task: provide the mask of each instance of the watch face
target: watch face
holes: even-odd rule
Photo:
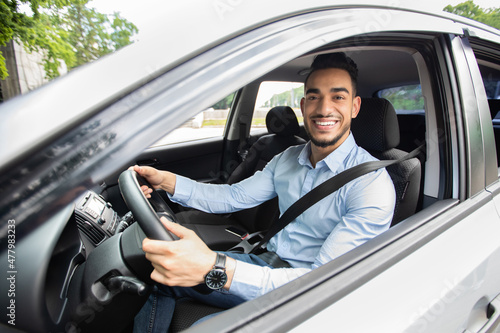
[[[222,270],[221,270],[216,269],[212,270],[206,275],[205,280],[206,284],[210,289],[217,290],[223,288],[227,281],[227,277],[226,272]]]

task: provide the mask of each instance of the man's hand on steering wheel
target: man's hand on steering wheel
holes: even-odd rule
[[[136,165],[130,168],[136,172],[150,183],[153,188],[152,189],[145,185],[141,185],[141,189],[146,197],[149,199],[153,190],[162,189],[171,194],[174,194],[175,189],[176,177],[174,174],[166,171],[161,171],[149,166],[140,166]]]
[[[119,185],[123,198],[147,237],[143,242],[143,249],[154,268],[151,278],[155,281],[173,286],[194,286],[203,282],[203,277],[215,263],[216,254],[191,230],[177,224],[175,215],[158,193],[150,188],[169,190],[173,194],[175,187],[175,175],[166,171],[160,171],[150,167],[143,167],[135,166],[123,172],[119,178]],[[226,265],[227,278],[226,289],[230,286],[236,263],[235,259],[227,258]]]
[[[195,232],[180,225],[169,221],[165,218],[161,218],[161,222],[169,232],[177,236],[180,239],[174,242],[169,242],[154,240],[147,238],[143,240],[143,249],[146,253],[146,258],[152,263],[154,270],[151,275],[152,279],[164,285],[189,287],[204,283],[204,277],[214,264],[216,253],[209,249],[203,241],[197,236]]]

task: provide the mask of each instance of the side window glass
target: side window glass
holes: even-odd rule
[[[409,152],[416,148],[425,141],[426,124],[425,121],[425,108],[424,99],[422,94],[421,85],[407,85],[380,90],[377,95],[381,98],[384,98],[391,102],[398,116],[399,129],[400,135],[400,143],[397,148]]]
[[[490,109],[491,114],[492,112],[493,123],[496,125],[500,124],[500,70],[484,65],[479,65],[481,73],[485,90],[488,98]]]
[[[268,111],[275,106],[288,106],[292,108],[297,116],[300,125],[304,123],[300,109],[300,101],[304,95],[303,83],[295,82],[266,81],[261,83],[258,93],[255,106],[250,133],[266,132],[266,125],[265,121]]]
[[[403,114],[424,113],[424,99],[422,95],[421,86],[419,85],[409,85],[407,86],[396,87],[380,90],[378,93],[378,97],[387,99],[391,102],[395,109],[397,114]]]
[[[500,172],[500,61],[498,57],[498,53],[500,50],[499,45],[492,43],[485,45],[484,41],[477,39],[471,37],[471,45],[475,54],[480,73],[488,102],[489,109],[492,120],[494,139],[496,150],[498,171]]]
[[[487,96],[488,99],[500,99],[500,71],[497,71],[491,68],[487,68],[484,66],[480,66],[481,72],[487,74],[483,75],[483,81]]]
[[[209,108],[200,112],[185,123],[151,146],[152,147],[203,139],[223,136],[229,112],[231,108],[235,93],[232,93]]]

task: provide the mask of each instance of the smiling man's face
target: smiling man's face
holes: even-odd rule
[[[305,88],[305,96],[301,101],[301,108],[304,119],[304,124],[306,131],[310,138],[312,143],[318,148],[327,150],[330,152],[336,149],[348,136],[350,132],[351,119],[356,117],[359,111],[361,102],[360,98],[354,96],[353,88],[351,79],[347,71],[342,69],[329,68],[314,71],[307,80]]]

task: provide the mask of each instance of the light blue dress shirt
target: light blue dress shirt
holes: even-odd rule
[[[392,219],[395,202],[395,193],[392,181],[385,169],[379,169],[352,181],[314,205],[304,212],[270,240],[267,247],[269,251],[274,251],[294,268],[271,269],[238,261],[229,292],[247,300],[255,298],[272,290],[330,261],[380,234],[389,228]],[[186,206],[213,213],[226,213],[252,207],[278,196],[281,215],[301,197],[315,187],[339,173],[356,165],[376,159],[356,144],[352,134],[337,149],[313,167],[309,159],[311,152],[310,142],[305,145],[291,147],[271,160],[265,168],[249,178],[233,185],[218,185],[198,183],[178,175],[175,190],[172,200]]]

